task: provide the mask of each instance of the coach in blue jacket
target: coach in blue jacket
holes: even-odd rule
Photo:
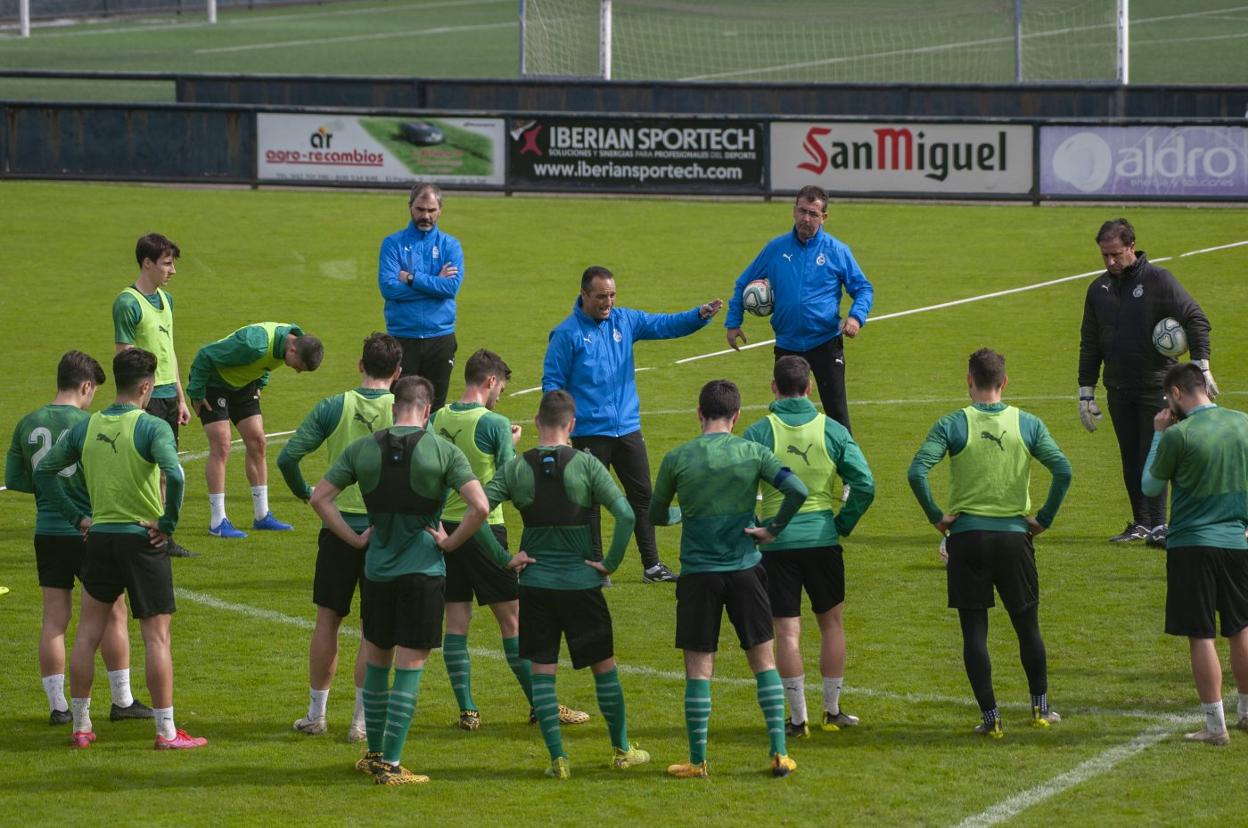
[[[456,318],[456,297],[465,275],[461,242],[436,227],[442,208],[442,193],[435,184],[417,183],[409,192],[409,226],[383,239],[379,255],[378,284],[384,300],[384,315],[387,333],[398,339],[402,348],[402,372],[404,376],[417,375],[427,378],[434,386],[433,411],[445,404],[458,343],[454,333]]]
[[[808,185],[798,192],[794,207],[794,226],[792,231],[770,241],[736,281],[725,323],[728,344],[735,349],[747,341],[741,327],[743,319],[742,291],[748,283],[760,279],[770,280],[775,306],[770,318],[775,337],[774,358],[790,355],[802,356],[811,366],[826,415],[850,429],[846,392],[843,336],[854,338],[865,323],[873,305],[873,288],[855,260],[849,247],[823,230],[828,198],[823,189]],[[839,309],[843,290],[852,297],[852,305],[842,321]]]
[[[581,290],[570,315],[549,334],[542,381],[543,393],[561,388],[573,396],[576,406],[576,420],[572,435],[573,447],[589,451],[617,474],[636,517],[634,533],[644,566],[644,582],[675,581],[675,576],[659,558],[653,525],[647,517],[652,489],[648,460],[640,422],[639,401],[634,376],[633,343],[637,340],[678,338],[702,329],[724,304],[718,299],[679,314],[653,314],[615,306],[616,288],[613,273],[604,267],[590,266],[582,275]],[[594,510],[592,526],[593,550],[596,558],[602,557],[598,509]]]

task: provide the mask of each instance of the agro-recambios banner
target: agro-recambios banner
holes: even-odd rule
[[[1160,197],[1204,197],[1213,196],[1243,198],[1248,195],[1248,130],[1234,126],[1133,126],[1129,127],[1057,126],[1040,128],[1041,195]]]
[[[704,193],[761,192],[764,187],[764,124],[732,120],[660,119],[615,119],[568,117],[543,117],[509,120],[509,186],[538,189],[582,189],[700,192]]]
[[[504,180],[504,121],[498,118],[408,117],[262,113],[257,116],[257,176],[262,181],[380,184],[405,184],[417,180],[451,184],[501,185]]]
[[[1024,125],[976,124],[821,122],[781,122],[771,123],[771,191],[790,192],[810,184],[838,192],[941,193],[964,195],[1018,195],[1030,193],[1032,185],[1032,127]]]

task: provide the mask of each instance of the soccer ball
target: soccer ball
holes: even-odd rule
[[[1152,330],[1152,342],[1157,351],[1168,357],[1177,357],[1184,353],[1188,350],[1187,336],[1184,329],[1176,319],[1168,317],[1160,320]]]
[[[745,310],[754,315],[764,317],[771,315],[774,307],[774,300],[769,280],[761,279],[748,283],[744,288],[742,297]]]

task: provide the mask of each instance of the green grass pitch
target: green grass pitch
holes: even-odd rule
[[[172,627],[178,724],[210,739],[207,749],[184,755],[157,754],[147,723],[110,724],[105,676],[97,674],[94,697],[99,741],[87,752],[70,751],[67,728],[49,728],[36,660],[41,608],[30,541],[34,507],[28,496],[0,491],[0,606],[0,792],[0,823],[135,819],[154,824],[337,824],[364,819],[568,824],[589,819],[616,824],[957,824],[997,806],[1017,824],[1236,824],[1248,802],[1241,783],[1248,735],[1219,751],[1183,743],[1178,734],[1199,724],[1184,642],[1163,636],[1164,557],[1154,550],[1106,544],[1128,517],[1112,430],[1084,433],[1074,405],[1077,338],[1085,278],[1033,290],[870,323],[846,351],[854,429],[877,478],[877,500],[846,545],[848,664],[844,707],[863,718],[860,728],[789,745],[800,770],[784,781],[766,775],[766,740],[748,669],[729,634],[723,639],[710,726],[712,778],[704,783],[666,779],[662,767],[685,756],[680,655],[673,647],[674,599],[670,585],[644,585],[632,550],[609,592],[632,738],[654,754],[654,765],[616,774],[588,673],[560,670],[560,699],[595,714],[589,725],[565,729],[574,779],[560,786],[544,778],[545,750],[505,662],[491,615],[478,610],[470,639],[482,730],[463,734],[440,656],[430,659],[404,762],[434,780],[418,790],[379,790],[351,769],[359,750],[342,742],[350,714],[354,636],[344,633],[327,737],[305,738],[290,726],[306,710],[308,629],[317,521],[285,490],[274,464],[281,437],[270,444],[271,508],[297,531],[227,543],[208,537],[200,428],[183,431],[188,490],[179,539],[202,557],[174,562],[180,605]],[[361,339],[383,325],[375,275],[378,241],[407,221],[402,194],[3,183],[6,220],[0,223],[0,347],[7,368],[0,418],[6,440],[17,417],[52,398],[56,360],[69,347],[83,348],[108,364],[113,350],[109,305],[134,275],[133,240],[154,229],[175,238],[184,252],[173,282],[183,374],[197,346],[254,320],[294,320],[325,339],[327,358],[316,374],[279,371],[263,399],[267,432],[293,430],[318,398],[354,386]],[[1026,727],[1026,687],[1006,615],[991,614],[996,691],[1005,711],[1006,739],[988,744],[969,735],[977,715],[962,667],[956,616],[947,608],[936,540],[904,482],[908,461],[934,419],[965,403],[965,358],[984,344],[1008,355],[1008,398],[1043,417],[1075,466],[1074,485],[1055,526],[1037,543],[1053,704],[1067,719],[1048,733]],[[461,358],[482,345],[501,352],[514,369],[510,392],[538,385],[547,331],[568,313],[584,266],[603,263],[617,273],[620,304],[655,311],[676,311],[725,294],[761,245],[791,223],[788,204],[626,199],[511,199],[450,194],[441,225],[463,241],[467,256],[458,327]],[[1213,320],[1213,367],[1228,406],[1247,405],[1248,246],[1178,256],[1248,239],[1248,211],[1241,209],[962,206],[836,203],[827,228],[850,244],[876,288],[875,317],[1096,270],[1100,262],[1092,238],[1101,221],[1125,213],[1137,226],[1141,247],[1174,271]],[[742,385],[748,423],[769,400],[769,347],[675,365],[677,359],[724,349],[722,318],[694,337],[637,346],[638,383],[653,469],[665,451],[698,433],[693,401],[704,380],[727,376]],[[229,466],[228,513],[241,526],[250,507],[240,453]],[[533,445],[534,394],[503,397],[499,410],[527,427],[522,449]],[[818,706],[815,638],[809,617],[804,635],[811,705]],[[137,625],[132,625],[135,694],[147,700]],[[679,528],[658,530],[663,557],[676,566]],[[770,337],[766,325],[754,318],[745,325],[752,342]],[[1048,475],[1035,471],[1032,498],[1042,498]],[[324,458],[314,455],[304,469],[315,480]]]

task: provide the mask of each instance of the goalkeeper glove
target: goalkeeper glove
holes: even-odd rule
[[[1084,428],[1089,432],[1095,432],[1097,428],[1097,423],[1103,416],[1094,399],[1094,387],[1080,387],[1078,392],[1079,404],[1079,415]]]
[[[1211,400],[1215,398],[1219,395],[1219,390],[1213,376],[1210,371],[1209,362],[1206,358],[1201,360],[1196,360],[1196,364],[1201,368],[1205,382],[1207,394]]]

